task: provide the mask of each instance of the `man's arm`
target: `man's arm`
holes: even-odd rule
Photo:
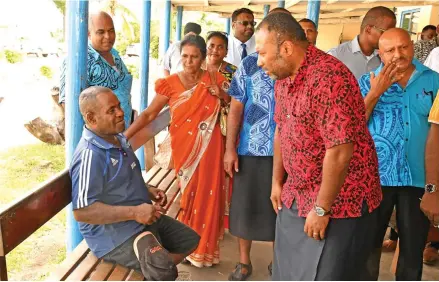
[[[350,161],[352,157],[354,147],[353,143],[348,143],[336,146],[329,149],[327,149],[323,163],[322,174],[322,181],[316,201],[316,205],[321,207],[328,211],[330,210],[345,180],[347,173]]]
[[[272,203],[273,208],[276,213],[282,209],[281,195],[285,177],[285,170],[283,165],[283,161],[281,147],[281,143],[279,134],[278,127],[276,127],[274,136],[273,147],[274,152],[273,161],[272,189],[270,198]]]
[[[274,145],[273,151],[274,149],[273,166],[273,170],[272,183],[281,186],[284,184],[285,176],[285,172],[286,174],[283,164],[283,160],[281,148],[281,143],[279,134],[278,127],[276,127],[274,137],[274,142],[273,147]]]
[[[77,209],[73,211],[74,216],[77,221],[86,223],[99,225],[116,223],[126,221],[134,220],[142,224],[151,224],[157,220],[160,216],[162,211],[160,207],[145,203],[137,206],[113,206],[98,202],[94,202],[93,204],[81,209]]]
[[[439,189],[439,162],[438,164],[439,156],[439,124],[432,123],[428,136],[426,144],[425,157],[426,183],[436,185],[436,189]],[[422,198],[420,208],[429,219],[433,225],[438,226],[439,224],[439,191],[431,193],[425,192]]]
[[[368,121],[373,112],[373,111],[381,96],[393,83],[398,81],[402,78],[402,74],[397,74],[397,69],[396,64],[392,63],[388,63],[390,64],[386,64],[377,76],[372,72],[370,74],[370,89],[364,99],[366,110],[366,120]],[[362,93],[364,91],[362,83],[362,77],[359,82]]]

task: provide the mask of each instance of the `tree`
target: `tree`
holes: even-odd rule
[[[133,12],[129,9],[121,4],[116,0],[105,0],[102,10],[108,13],[113,17],[118,16],[122,19],[122,33],[128,40],[133,41],[135,38],[135,28],[133,24],[139,25],[139,21]]]
[[[58,10],[60,11],[63,16],[63,41],[65,41],[66,36],[65,32],[66,34],[66,0],[53,0],[53,2]]]

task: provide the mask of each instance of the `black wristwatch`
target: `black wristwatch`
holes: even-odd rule
[[[430,184],[426,184],[425,187],[425,192],[428,193],[433,193],[437,191],[437,188],[435,184],[434,184],[428,183]]]
[[[322,217],[330,214],[331,212],[332,211],[327,211],[323,208],[319,206],[315,205],[314,206],[314,212],[318,215],[316,216]]]

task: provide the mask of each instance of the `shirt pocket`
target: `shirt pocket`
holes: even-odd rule
[[[433,97],[434,93],[432,88],[423,88],[419,90],[418,90],[415,95],[412,96],[410,102],[411,103],[410,107],[415,113],[424,117],[428,117],[431,108],[433,104],[434,99]]]

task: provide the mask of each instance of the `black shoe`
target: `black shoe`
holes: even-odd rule
[[[237,264],[234,271],[229,275],[228,280],[231,281],[245,281],[252,273],[252,266],[251,262],[250,264],[237,263]],[[241,272],[243,268],[247,270],[247,271],[245,274]]]
[[[268,266],[268,271],[270,276],[272,276],[272,262],[270,262],[270,264]]]
[[[141,269],[144,276],[147,281],[174,281],[178,276],[177,268],[172,259],[168,251],[164,249],[152,233],[148,232],[144,232],[136,238],[133,245],[135,253],[140,263]]]

